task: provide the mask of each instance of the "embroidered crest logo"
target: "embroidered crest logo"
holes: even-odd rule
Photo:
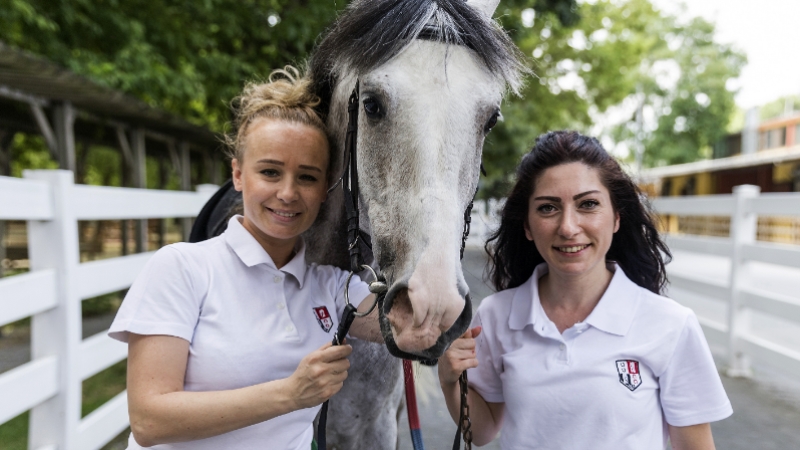
[[[642,381],[640,370],[639,362],[634,360],[617,360],[616,363],[620,383],[631,391],[633,391],[641,385]]]
[[[318,322],[321,327],[325,332],[329,332],[333,325],[332,319],[325,305],[320,307],[314,307],[313,310],[316,318]]]

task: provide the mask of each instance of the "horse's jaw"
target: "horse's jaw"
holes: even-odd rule
[[[478,180],[485,124],[498,109],[505,83],[489,73],[467,48],[417,40],[389,63],[359,77],[361,102],[358,136],[358,163],[362,205],[368,212],[368,221],[362,214],[362,228],[370,230],[376,261],[391,287],[381,307],[383,336],[393,354],[436,359],[468,327],[472,312],[459,258],[466,208],[474,195]],[[355,76],[348,74],[341,77],[335,93],[335,104],[343,105],[355,84]],[[367,117],[362,103],[369,98],[378,99],[387,114],[381,119]],[[334,134],[343,128],[344,116],[332,111]]]

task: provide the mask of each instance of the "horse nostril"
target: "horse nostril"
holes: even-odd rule
[[[413,306],[410,299],[407,288],[398,289],[393,297],[391,302],[387,302],[385,308],[385,313],[389,313],[390,311],[394,314],[406,317],[413,317]]]

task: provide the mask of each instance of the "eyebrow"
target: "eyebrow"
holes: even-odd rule
[[[562,201],[560,197],[543,196],[540,196],[533,199],[536,200],[544,200],[556,202],[560,202]],[[595,190],[590,190],[592,191],[587,191],[576,195],[572,197],[573,200],[577,200],[583,197],[593,193],[598,193],[601,191]]]
[[[268,159],[262,159],[257,161],[259,163],[264,163],[276,165],[281,166],[285,166],[284,162],[278,160]],[[321,173],[323,173],[321,169],[317,167],[308,165],[300,165],[299,168],[307,170],[315,171]]]

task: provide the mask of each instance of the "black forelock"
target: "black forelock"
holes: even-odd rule
[[[517,85],[520,74],[527,71],[520,52],[505,32],[494,22],[462,0],[354,0],[326,33],[309,59],[309,68],[315,89],[322,100],[321,112],[327,113],[338,67],[347,66],[359,73],[365,73],[385,63],[397,55],[414,39],[419,37],[468,47],[475,51],[490,71],[512,85]],[[433,27],[426,26],[433,17]]]

